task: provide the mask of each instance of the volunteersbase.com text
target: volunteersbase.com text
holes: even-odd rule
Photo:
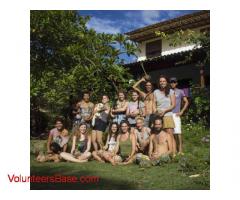
[[[99,176],[79,176],[81,177],[75,176],[65,176],[61,175],[45,176],[37,176],[33,175],[29,176],[15,175],[16,174],[10,175],[8,173],[8,178],[11,184],[12,183],[23,183],[27,182],[36,183],[80,183],[85,184],[94,183],[98,183],[100,180]]]

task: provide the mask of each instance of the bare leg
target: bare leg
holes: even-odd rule
[[[101,131],[97,131],[96,138],[97,138],[97,142],[101,150],[103,148],[103,144],[102,137],[103,132]]]
[[[104,159],[112,164],[113,166],[117,164],[116,163],[114,159],[113,160],[113,155],[109,152],[104,152],[103,155]]]
[[[136,155],[133,156],[133,157],[126,162],[123,162],[123,165],[127,165],[133,163],[134,160],[136,160]]]
[[[179,152],[179,141],[178,134],[174,134],[174,138],[176,143],[176,151]]]
[[[87,162],[87,160],[82,160],[75,158],[72,154],[64,152],[63,152],[59,154],[61,155],[60,156],[65,160],[72,162],[80,163],[85,162]]]
[[[87,152],[82,154],[76,159],[84,161],[82,160],[87,161],[88,161],[88,160],[91,156],[92,154],[89,152]]]
[[[176,155],[176,142],[173,135],[173,129],[169,128],[165,130],[168,132],[166,133],[169,133],[172,139],[172,144],[173,146],[172,145],[173,151],[173,155]]]
[[[102,159],[95,150],[94,152],[93,150],[92,154],[93,158],[98,161],[101,162],[106,162],[103,160]]]
[[[97,131],[93,130],[92,131],[91,138],[94,149],[96,152],[98,150],[98,146],[96,140]]]
[[[176,135],[178,136],[179,146],[179,152],[182,153],[183,153],[183,148],[182,135],[180,134]]]

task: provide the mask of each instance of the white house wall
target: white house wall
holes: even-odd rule
[[[184,44],[179,45],[175,47],[171,46],[169,46],[169,41],[163,39],[162,42],[162,56],[169,55],[169,54],[178,53],[184,51],[192,50],[194,47],[194,45]],[[159,38],[156,38],[149,40],[139,43],[140,52],[137,53],[137,57],[138,57],[137,61],[141,61],[146,59],[146,43],[157,40],[159,40]],[[209,26],[203,26],[205,27],[196,28],[198,29],[193,29],[194,31],[198,31],[203,28],[208,27]]]

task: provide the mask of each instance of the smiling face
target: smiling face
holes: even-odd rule
[[[156,132],[160,132],[162,128],[162,121],[160,119],[156,119],[154,122],[154,129]]]
[[[129,128],[127,123],[122,123],[121,126],[121,130],[123,134],[128,132],[128,130]]]
[[[159,79],[159,82],[160,88],[166,88],[167,84],[167,82],[166,78],[162,77]]]
[[[83,99],[85,102],[89,102],[90,96],[88,93],[86,93],[83,95]]]
[[[125,98],[124,92],[123,94],[122,92],[118,94],[118,99],[121,101],[123,101]]]
[[[85,134],[87,129],[87,126],[84,124],[82,124],[79,128],[79,130],[81,134]]]
[[[111,128],[111,132],[114,133],[116,133],[118,128],[117,129],[117,125],[116,124],[112,124]]]
[[[109,102],[109,100],[108,96],[105,96],[105,94],[102,98],[102,103],[105,104]]]
[[[63,128],[63,123],[60,121],[56,121],[55,127],[59,130],[62,130]]]
[[[174,89],[177,87],[177,82],[175,81],[171,81],[170,84],[171,88]]]
[[[137,101],[139,97],[138,93],[136,92],[132,92],[132,99],[133,101]]]
[[[145,88],[147,92],[151,92],[152,90],[152,86],[151,82],[146,82],[145,87]]]

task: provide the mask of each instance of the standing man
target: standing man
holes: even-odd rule
[[[133,89],[139,92],[140,95],[144,101],[145,111],[145,115],[144,126],[146,127],[150,127],[151,125],[153,110],[154,96],[153,91],[153,87],[152,83],[148,80],[146,80],[145,76],[143,77],[133,85]],[[145,92],[141,91],[138,87],[141,82],[145,82]]]
[[[179,154],[183,154],[183,150],[182,143],[183,145],[182,139],[182,135],[181,137],[182,132],[181,127],[181,117],[187,108],[189,104],[188,100],[186,96],[183,91],[183,90],[177,88],[178,83],[176,77],[172,77],[171,79],[170,77],[170,85],[173,90],[176,97],[176,105],[174,109],[172,110],[173,114],[173,119],[175,124],[174,133],[175,139],[177,143],[177,149],[179,153]],[[184,104],[182,110],[181,108],[182,100]]]

